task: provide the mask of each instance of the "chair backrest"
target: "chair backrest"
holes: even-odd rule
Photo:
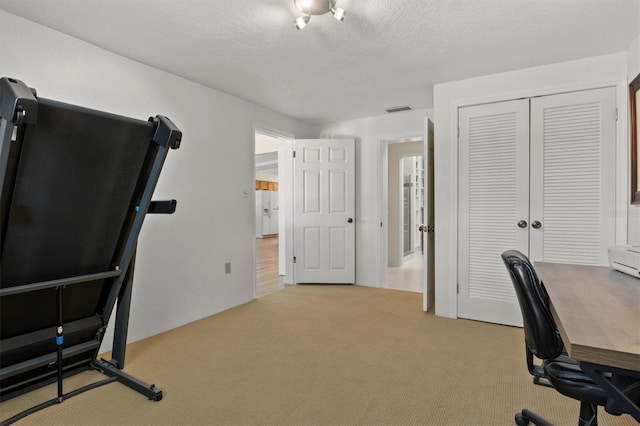
[[[549,308],[549,299],[543,284],[538,277],[532,265],[527,257],[517,250],[508,250],[501,255],[506,266],[515,290],[522,314],[524,327],[526,345],[532,353],[541,359],[548,359],[557,357],[562,353],[564,346],[558,330]]]

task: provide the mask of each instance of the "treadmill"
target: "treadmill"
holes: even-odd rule
[[[179,148],[183,133],[167,118],[159,115],[144,121],[42,98],[22,82],[12,78],[0,78],[0,401],[10,398],[57,381],[57,395],[53,399],[8,419],[0,419],[1,424],[9,424],[31,413],[98,386],[116,381],[121,382],[155,401],[162,400],[162,391],[123,372],[137,238],[147,213],[174,213],[177,201],[151,201],[152,195],[168,152]],[[63,388],[64,377],[89,369],[105,373],[106,379],[66,394]],[[112,313],[116,319],[111,360],[98,359],[98,353]]]

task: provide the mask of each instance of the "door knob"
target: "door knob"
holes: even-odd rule
[[[353,218],[348,218],[347,222],[350,223],[354,222],[353,221]]]
[[[531,228],[539,229],[541,226],[541,222],[536,220],[537,221],[532,222],[531,226],[533,227]]]
[[[527,226],[527,222],[524,220],[520,220],[517,225],[518,225],[518,227],[522,228],[526,228]]]

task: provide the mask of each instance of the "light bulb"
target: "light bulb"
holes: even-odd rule
[[[305,27],[309,21],[310,17],[307,15],[308,16],[303,16],[296,18],[295,23],[295,28],[299,30]]]
[[[344,9],[340,8],[334,8],[336,7],[332,8],[331,7],[331,12],[337,20],[342,21],[343,21],[346,15],[346,11]]]

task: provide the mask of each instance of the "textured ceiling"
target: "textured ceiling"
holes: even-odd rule
[[[0,0],[0,9],[45,25],[125,56],[264,106],[309,123],[321,123],[383,114],[387,107],[407,105],[415,109],[433,106],[433,84],[493,73],[611,53],[626,51],[639,32],[639,0],[337,0],[338,5],[348,10],[345,21],[340,23],[330,15],[314,16],[307,27],[297,32],[292,23],[298,15],[290,0]]]

